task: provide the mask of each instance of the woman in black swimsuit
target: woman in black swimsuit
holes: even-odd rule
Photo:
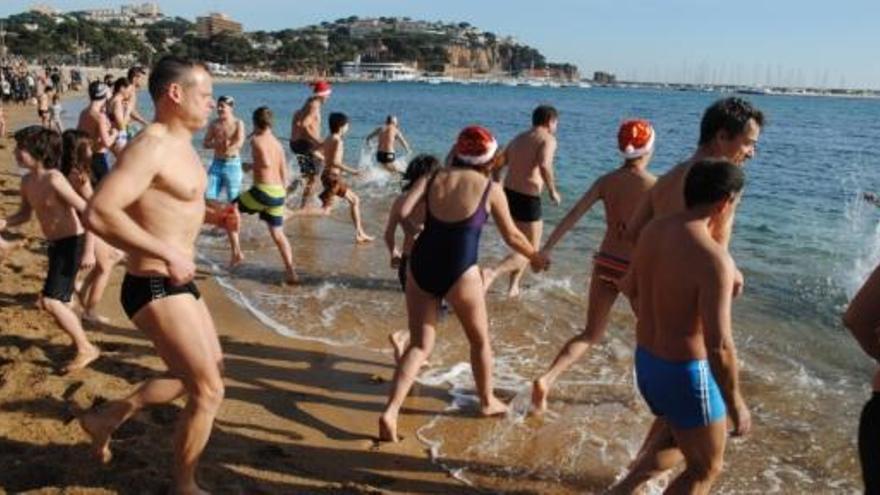
[[[388,402],[379,422],[379,436],[382,441],[397,441],[397,421],[399,410],[413,383],[419,370],[433,349],[439,303],[442,298],[449,303],[460,320],[470,343],[472,368],[481,405],[480,414],[488,416],[506,413],[506,405],[494,396],[492,378],[493,357],[488,334],[488,318],[485,304],[483,284],[477,264],[479,240],[482,228],[491,213],[506,244],[530,259],[535,270],[543,269],[542,259],[513,222],[503,190],[489,178],[498,145],[489,131],[472,125],[461,132],[454,148],[451,166],[419,180],[412,188],[401,209],[401,215],[406,221],[417,205],[424,200],[425,224],[414,245],[410,259],[406,291],[411,343],[402,356],[394,376]]]

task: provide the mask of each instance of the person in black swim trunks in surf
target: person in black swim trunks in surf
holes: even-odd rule
[[[321,110],[323,105],[329,98],[332,92],[330,84],[325,81],[318,81],[312,85],[313,93],[306,101],[302,108],[295,112],[292,119],[291,129],[290,148],[296,158],[300,168],[301,178],[293,182],[288,189],[288,195],[292,194],[299,185],[300,180],[305,182],[300,208],[305,208],[313,196],[319,173],[319,164],[324,159],[319,149],[323,141],[321,137]]]
[[[560,351],[549,370],[533,382],[532,400],[535,411],[540,414],[546,410],[549,391],[559,376],[589,350],[591,346],[600,342],[608,325],[610,311],[619,294],[618,283],[627,272],[632,251],[634,246],[626,236],[626,223],[641,200],[655,183],[656,177],[646,171],[654,149],[655,133],[650,123],[644,120],[628,120],[621,125],[618,134],[618,147],[624,162],[619,168],[597,179],[552,232],[541,251],[542,255],[548,258],[552,249],[589,209],[599,201],[603,202],[606,220],[606,231],[601,246],[594,256],[592,276],[590,282],[587,317],[583,331],[569,340]]]
[[[186,395],[186,406],[179,416],[175,435],[172,492],[182,494],[204,493],[195,481],[198,459],[205,447],[224,394],[221,348],[212,318],[195,284],[194,245],[204,218],[207,174],[192,143],[193,134],[206,125],[214,107],[211,77],[203,64],[169,56],[159,60],[150,74],[148,87],[156,109],[154,122],[149,125],[129,144],[120,160],[95,193],[86,214],[87,225],[100,236],[128,253],[127,267],[120,294],[123,308],[132,322],[150,338],[168,370],[167,375],[148,380],[129,396],[93,408],[79,418],[80,425],[91,438],[93,453],[102,463],[110,462],[110,435],[144,406],[167,403]]]
[[[508,170],[504,182],[504,191],[510,208],[510,212],[518,229],[528,237],[533,246],[537,249],[540,245],[543,230],[541,194],[546,185],[551,199],[557,207],[562,201],[554,179],[553,162],[557,144],[555,135],[558,123],[558,113],[552,106],[542,105],[535,109],[532,116],[533,127],[515,137],[508,145],[504,153]],[[512,253],[494,268],[485,268],[482,273],[487,293],[496,278],[505,273],[510,273],[508,297],[516,297],[520,293],[520,282],[528,261],[516,253]]]
[[[393,115],[388,115],[384,125],[377,128],[364,139],[367,144],[373,139],[378,137],[378,149],[375,156],[377,162],[386,170],[391,173],[400,174],[401,172],[395,165],[397,157],[395,151],[395,145],[398,141],[403,147],[407,153],[411,153],[411,148],[400,129],[397,117]]]

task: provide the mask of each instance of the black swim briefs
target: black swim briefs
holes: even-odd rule
[[[522,222],[535,222],[542,219],[542,206],[540,197],[521,193],[504,187],[505,196],[506,195],[511,215],[514,220]]]
[[[299,139],[295,140],[291,140],[289,144],[291,150],[294,154],[300,167],[300,171],[303,176],[314,176],[318,174],[318,166],[317,159],[314,153],[317,147],[314,143],[306,139]]]
[[[197,301],[201,296],[196,284],[191,281],[186,284],[178,286],[172,284],[170,278],[162,276],[139,276],[126,273],[121,287],[120,300],[126,314],[130,319],[134,316],[146,305],[155,300],[179,294],[191,294]]]
[[[394,152],[377,151],[375,156],[377,161],[381,164],[387,164],[392,163],[396,160],[396,156]]]
[[[48,251],[49,266],[42,293],[44,297],[66,302],[70,302],[74,289],[75,281],[83,251],[85,236],[81,234],[56,240],[49,242]]]

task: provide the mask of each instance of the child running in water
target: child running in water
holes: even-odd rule
[[[585,329],[566,343],[547,372],[534,381],[532,400],[534,409],[540,413],[546,411],[548,394],[558,377],[602,338],[607,327],[610,311],[619,293],[617,284],[627,271],[633,246],[626,238],[626,223],[645,193],[653,186],[656,178],[646,170],[652,156],[655,134],[650,122],[643,120],[628,120],[621,125],[618,135],[618,146],[624,161],[619,168],[599,178],[567,214],[549,237],[541,252],[548,259],[553,248],[563,237],[596,202],[601,201],[605,207],[606,233],[599,250],[594,256]]]
[[[408,260],[416,235],[404,229],[403,245],[398,249],[395,236],[398,226],[402,226],[403,219],[401,215],[401,209],[408,192],[419,178],[434,172],[440,168],[440,161],[432,155],[422,154],[415,157],[409,164],[403,175],[402,192],[394,201],[390,210],[385,232],[384,239],[389,252],[391,268],[397,270],[398,278],[402,290],[406,291],[406,279]],[[397,331],[390,335],[389,339],[394,349],[395,362],[399,361],[408,341],[408,331]],[[419,203],[407,220],[413,227],[420,229],[424,222],[424,203]]]
[[[110,320],[96,313],[96,309],[103,296],[110,279],[113,266],[122,259],[122,253],[111,246],[91,232],[87,231],[85,235],[94,247],[96,261],[94,267],[88,272],[78,293],[84,309],[83,319],[93,322],[106,323]],[[91,182],[92,140],[86,132],[80,130],[68,129],[62,133],[63,148],[60,169],[77,193],[87,201],[92,197],[93,193]]]
[[[77,354],[62,370],[66,373],[82,369],[99,357],[100,352],[87,338],[78,315],[69,307],[77,273],[80,267],[91,268],[95,261],[92,247],[86,245],[85,231],[78,215],[86,210],[86,201],[76,193],[62,173],[58,170],[62,148],[61,138],[58,133],[42,126],[29,126],[15,133],[15,157],[18,163],[30,171],[21,180],[21,205],[19,211],[6,219],[0,219],[0,230],[28,222],[35,213],[45,236],[49,243],[48,252],[49,264],[45,282],[39,301],[40,306],[52,315],[61,328],[72,338]]]

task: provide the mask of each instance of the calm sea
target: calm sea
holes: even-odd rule
[[[722,493],[846,493],[860,490],[855,435],[860,406],[868,395],[872,366],[838,322],[845,303],[880,259],[880,210],[859,200],[863,192],[880,190],[880,101],[782,96],[748,96],[769,118],[755,157],[747,166],[748,184],[736,223],[731,252],[746,276],[746,292],[734,305],[734,327],[742,361],[744,390],[755,419],[755,434],[747,440],[734,440],[728,450],[726,472],[717,489]],[[475,405],[466,341],[453,317],[441,325],[435,354],[421,381],[450,389],[450,408],[463,410],[462,414],[437,416],[418,432],[444,465],[462,479],[496,491],[589,492],[601,489],[619,475],[637,450],[651,418],[632,384],[633,319],[626,304],[619,300],[606,341],[561,378],[550,401],[551,414],[540,420],[524,417],[529,382],[547,367],[564,341],[583,327],[590,258],[603,234],[602,207],[597,205],[557,248],[550,273],[526,276],[522,298],[508,302],[502,294],[503,280],[488,298],[498,386],[514,403],[514,413],[502,421],[475,421],[469,416]],[[556,170],[564,201],[560,209],[545,203],[547,233],[597,177],[620,164],[616,151],[616,128],[625,118],[640,117],[653,121],[659,138],[650,170],[659,175],[692,153],[703,109],[722,94],[628,89],[541,88],[394,83],[338,85],[324,111],[346,112],[352,123],[346,146],[346,162],[368,170],[364,178],[353,182],[353,189],[363,197],[367,231],[381,236],[389,204],[400,188],[370,164],[372,151],[362,141],[389,113],[398,115],[403,131],[416,151],[444,156],[461,127],[474,122],[490,128],[502,143],[529,126],[532,108],[546,102],[560,109]],[[261,223],[247,220],[243,235],[248,262],[232,275],[221,269],[227,257],[224,237],[202,237],[203,253],[217,265],[217,276],[286,334],[387,351],[386,334],[406,327],[403,299],[382,243],[356,248],[346,206],[340,204],[332,218],[293,219],[286,226],[305,285],[295,288],[281,287],[280,260]],[[307,86],[288,84],[218,84],[214,93],[235,96],[238,114],[250,124],[251,111],[265,104],[275,112],[278,136],[289,136],[291,114],[309,94]],[[482,243],[481,262],[496,262],[507,253],[494,228],[488,225]]]

